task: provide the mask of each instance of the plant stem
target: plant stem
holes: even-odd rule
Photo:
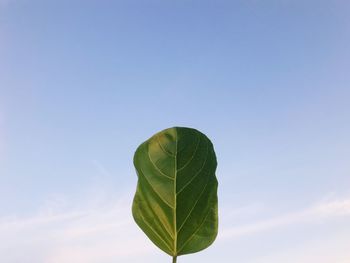
[[[176,263],[177,261],[177,256],[173,256],[173,260],[172,263]]]

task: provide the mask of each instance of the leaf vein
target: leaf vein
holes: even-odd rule
[[[198,143],[197,142],[195,150],[188,162],[182,167],[178,169],[178,172],[182,170],[188,166],[190,164],[194,157],[197,152],[201,139],[199,134],[198,138],[199,136]]]
[[[161,171],[159,167],[155,164],[150,155],[149,151],[147,151],[148,155],[149,158],[151,163],[160,174],[165,177],[171,180],[174,180],[174,178],[170,177],[171,176],[165,174],[165,173]]]
[[[178,234],[179,233],[185,224],[197,205],[199,201],[203,195],[203,194],[209,183],[210,179],[209,177],[208,180],[204,187],[195,203],[191,209],[187,216],[178,230]]]
[[[182,251],[189,241],[191,241],[193,238],[201,228],[204,224],[205,223],[207,218],[211,211],[211,209],[209,209],[209,210],[203,221],[193,234],[185,241],[183,246],[180,248],[179,253]]]
[[[207,141],[207,148],[205,161],[204,161],[202,166],[198,172],[181,188],[177,194],[180,194],[194,179],[201,173],[204,168],[208,158],[209,152],[209,145]]]
[[[174,157],[174,155],[167,151],[160,142],[158,136],[156,136],[156,140],[159,146],[164,153],[171,157]]]
[[[151,188],[158,196],[163,202],[171,208],[174,209],[174,207],[167,202],[160,194],[158,191],[156,191],[154,187],[145,175],[143,171],[142,172],[142,168],[140,168],[140,173],[145,179],[150,186]]]
[[[161,240],[170,251],[172,251],[172,250],[164,239],[158,234],[146,220],[141,213],[140,215],[143,221],[154,234]]]
[[[157,214],[155,210],[153,208],[150,202],[144,193],[142,193],[143,197],[143,199],[147,200],[146,201],[146,204],[149,209],[150,209],[153,214],[155,219],[161,224],[159,225],[162,225],[165,230],[169,235],[171,239],[175,238],[173,237],[173,233],[169,232],[168,228],[167,228],[166,224],[165,224],[161,221],[159,216],[157,216]],[[142,190],[142,187],[141,188]]]

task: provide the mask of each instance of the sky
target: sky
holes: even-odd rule
[[[350,263],[350,85],[350,5],[348,1],[298,0],[238,0],[234,1],[184,0],[99,0],[0,0],[0,255],[2,263],[97,263],[170,262],[170,258],[151,243],[134,222],[131,215],[131,203],[136,187],[137,178],[132,162],[133,155],[138,145],[160,130],[175,126],[193,127],[205,133],[213,142],[218,160],[217,176],[219,183],[219,234],[214,244],[203,252],[179,257],[179,263],[203,262],[278,263]]]

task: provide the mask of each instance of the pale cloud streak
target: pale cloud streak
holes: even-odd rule
[[[111,262],[117,259],[130,262],[134,259],[140,259],[146,254],[152,253],[155,249],[151,243],[147,241],[145,237],[133,222],[130,211],[131,195],[132,194],[128,193],[121,197],[102,203],[97,204],[93,201],[91,206],[81,210],[55,212],[50,209],[45,209],[34,216],[26,218],[9,218],[0,220],[0,254],[2,258],[2,262],[22,262],[55,263],[70,262],[80,263]],[[22,251],[18,254],[16,251]]]
[[[328,200],[320,202],[309,207],[303,210],[290,213],[258,221],[254,223],[244,225],[234,226],[225,226],[220,237],[221,240],[229,239],[234,238],[238,238],[241,236],[249,235],[261,232],[266,231],[280,227],[284,227],[290,225],[310,223],[327,220],[334,218],[343,217],[350,217],[350,198],[343,198],[345,199],[332,200]]]
[[[4,156],[5,146],[5,139],[4,122],[4,115],[1,110],[1,107],[0,109],[0,161],[2,160]]]
[[[96,169],[98,173],[104,176],[108,177],[112,177],[112,173],[100,162],[99,161],[94,159],[93,161],[92,159],[92,163]]]
[[[4,263],[13,262],[60,263],[98,263],[121,262],[147,262],[146,258],[153,258],[152,262],[162,262],[167,256],[156,248],[138,228],[131,217],[131,206],[133,191],[129,190],[122,195],[106,200],[95,198],[83,204],[78,204],[68,209],[64,208],[64,202],[60,199],[57,206],[54,201],[47,202],[36,215],[24,218],[17,217],[0,219],[0,254]],[[350,217],[350,197],[336,200],[325,200],[315,204],[306,209],[245,225],[231,226],[222,226],[216,246],[244,236],[251,236],[260,232],[273,230],[280,227],[286,227],[298,224],[305,224],[312,223],[318,220],[328,220],[330,223],[333,218]],[[254,204],[230,215],[222,214],[223,217],[232,216],[243,216],[236,213],[254,215],[254,209],[262,210],[263,206]]]

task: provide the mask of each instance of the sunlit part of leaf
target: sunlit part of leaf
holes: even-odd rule
[[[133,202],[132,211],[135,221],[152,242],[162,250],[175,258],[179,255],[194,253],[207,248],[215,240],[218,229],[217,184],[215,173],[217,164],[216,157],[211,141],[202,133],[194,129],[181,127],[174,127],[162,131],[156,134],[139,146],[134,155],[134,163],[138,177],[137,188]]]

